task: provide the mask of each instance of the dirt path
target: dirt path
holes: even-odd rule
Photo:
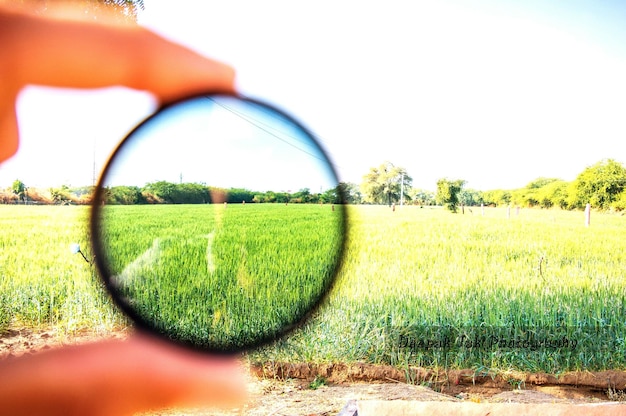
[[[471,370],[436,371],[413,368],[409,374],[412,384],[406,384],[407,373],[392,367],[361,364],[296,364],[274,363],[263,365],[250,365],[250,376],[249,387],[251,399],[244,409],[237,409],[230,412],[216,412],[206,409],[193,409],[153,412],[149,415],[260,415],[337,415],[349,400],[405,400],[496,403],[501,402],[536,403],[594,403],[606,401],[622,401],[626,399],[626,372],[618,371],[565,373],[558,378],[552,375],[535,373],[478,374]],[[86,342],[109,337],[124,338],[126,333],[79,333],[68,336],[52,331],[11,330],[0,337],[0,360],[70,344]]]

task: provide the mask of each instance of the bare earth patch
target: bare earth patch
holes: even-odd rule
[[[267,363],[262,365],[250,363],[250,378],[249,387],[251,399],[244,409],[236,409],[231,412],[217,412],[206,409],[192,409],[152,412],[148,415],[236,415],[240,414],[257,415],[337,415],[350,400],[406,400],[481,403],[596,403],[625,400],[626,371],[582,372],[565,373],[558,376],[540,373],[479,374],[471,370],[438,371],[415,368],[407,372],[390,366],[372,365],[362,363],[348,364]],[[85,332],[66,335],[53,331],[38,331],[13,329],[0,336],[0,361],[6,359],[71,344],[87,342],[105,338],[124,338],[128,332],[102,333]]]

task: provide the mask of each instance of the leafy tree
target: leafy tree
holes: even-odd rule
[[[165,181],[159,181],[146,184],[142,190],[144,192],[144,196],[147,200],[162,201],[168,203],[172,203],[176,192],[176,185],[172,183]]]
[[[520,188],[515,190],[511,191],[511,201],[512,205],[529,207],[537,206],[539,203],[537,199],[537,189]]]
[[[324,203],[341,204],[345,203],[348,204],[357,204],[361,202],[360,197],[360,193],[356,184],[341,182],[335,187],[327,190],[321,194],[319,196],[318,202]]]
[[[541,177],[534,180],[528,184],[526,186],[527,189],[538,189],[543,188],[549,184],[556,181],[560,180],[556,178],[549,178]]]
[[[12,184],[11,191],[21,200],[26,200],[26,196],[27,188],[25,184],[17,178]]]
[[[386,162],[377,167],[371,167],[369,173],[364,176],[361,186],[361,190],[364,196],[364,201],[372,203],[385,203],[389,205],[400,200],[401,192],[403,186],[405,191],[405,198],[407,197],[412,183],[412,178],[407,174],[406,169],[394,166],[391,162]]]
[[[339,190],[338,192],[339,187],[335,187],[327,190],[323,193],[319,195],[319,197],[318,201],[322,203],[340,203],[340,197]]]
[[[435,204],[435,193],[428,190],[412,188],[409,192],[409,194],[414,204],[422,206],[427,206]]]
[[[69,187],[67,185],[63,185],[59,188],[51,188],[50,193],[53,203],[57,204],[61,204],[63,205],[72,203],[72,198]]]
[[[290,202],[299,203],[307,203],[311,202],[314,198],[312,194],[311,193],[309,188],[304,188],[296,192],[291,195]]]
[[[616,201],[621,198],[620,194],[626,189],[626,169],[623,165],[616,161],[611,159],[606,159],[586,168],[575,180],[572,185],[568,201],[571,208],[583,208],[589,202],[592,207],[600,209],[608,209]]]
[[[568,206],[567,200],[569,183],[562,180],[554,180],[537,190],[536,196],[540,207],[547,208],[558,207],[565,210]]]
[[[341,203],[339,195],[343,195],[344,202],[348,204],[358,204],[362,203],[363,199],[359,186],[353,183],[345,182],[340,182],[337,187],[338,200],[334,203]]]
[[[107,204],[115,204],[128,205],[144,203],[145,201],[143,196],[139,187],[129,186],[116,186],[110,188],[106,194],[106,200]]]
[[[230,188],[227,193],[227,203],[233,203],[252,202],[255,195],[253,192],[246,189],[238,188]]]
[[[626,191],[625,191],[620,194],[620,195],[618,199],[613,203],[612,207],[617,211],[625,211],[626,209]]]
[[[483,199],[485,205],[494,206],[502,206],[509,205],[511,201],[511,191],[503,190],[499,189],[495,190],[486,191],[482,193]]]
[[[482,192],[472,189],[461,189],[458,195],[459,203],[464,206],[476,206],[484,203]]]
[[[208,203],[211,201],[211,197],[209,193],[209,189],[206,185],[195,183],[183,183],[175,186],[175,191],[172,202],[178,204],[199,204]]]
[[[274,201],[273,202],[281,203],[285,203],[289,202],[290,198],[289,194],[285,192],[279,192],[275,193],[270,191],[269,194],[271,194]]]
[[[271,203],[276,202],[280,202],[282,201],[277,201],[277,197],[275,192],[272,191],[268,191],[264,193],[263,196],[262,202],[267,202]]]
[[[458,206],[460,202],[459,195],[465,182],[462,180],[455,180],[441,179],[437,181],[437,186],[436,201],[455,214],[458,210]]]
[[[531,207],[540,206],[548,208],[556,204],[550,200],[545,191],[552,183],[559,182],[563,182],[555,178],[547,178],[541,177],[536,179],[528,184],[523,188],[515,190],[511,192],[511,202],[516,205]]]
[[[157,181],[159,182],[148,183],[142,190],[143,197],[147,202],[154,203],[187,204],[198,204],[211,202],[211,197],[209,189],[206,185],[194,183],[187,183],[177,184],[164,181]]]

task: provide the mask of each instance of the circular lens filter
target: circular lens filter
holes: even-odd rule
[[[92,205],[91,233],[98,269],[115,302],[140,328],[194,348],[214,352],[240,352],[272,341],[298,326],[315,310],[331,287],[341,262],[346,230],[346,215],[341,188],[332,164],[312,134],[293,118],[272,106],[252,99],[226,95],[197,95],[164,107],[133,130],[119,145],[110,158],[99,180]]]

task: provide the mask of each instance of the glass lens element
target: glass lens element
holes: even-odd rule
[[[108,288],[119,306],[141,327],[183,344],[214,352],[239,352],[273,340],[300,324],[318,305],[331,286],[340,264],[345,234],[345,214],[340,187],[331,163],[312,135],[295,120],[271,106],[254,100],[230,96],[195,96],[164,108],[131,132],[112,155],[100,179],[92,208],[92,233],[97,264]]]

